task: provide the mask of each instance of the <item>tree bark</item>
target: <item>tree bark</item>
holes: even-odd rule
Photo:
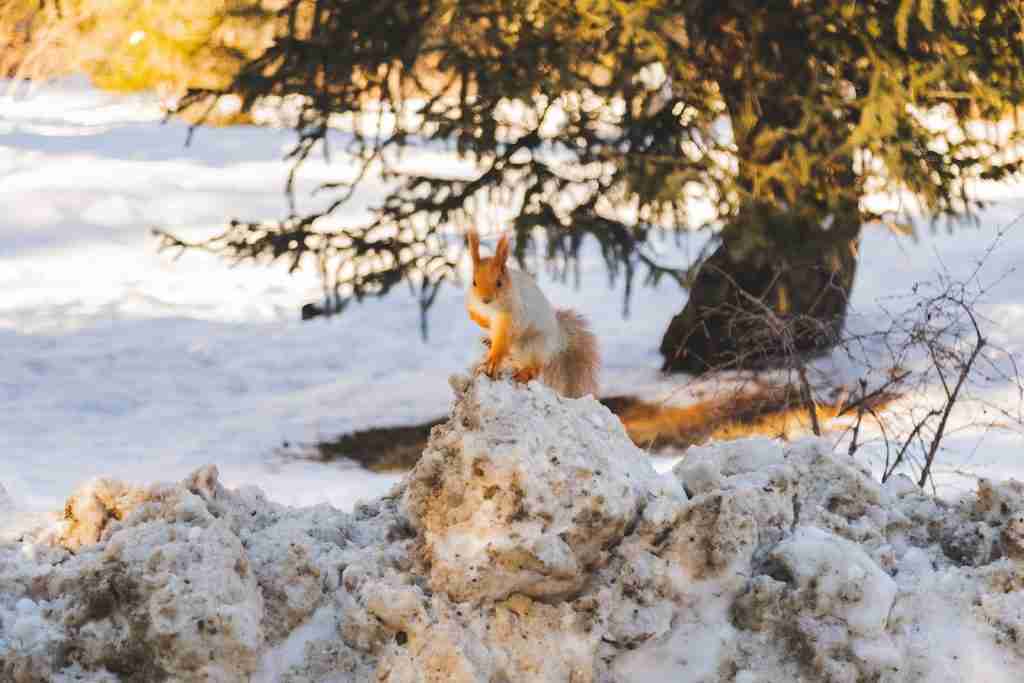
[[[758,368],[785,365],[794,353],[822,352],[834,346],[841,332],[857,266],[859,219],[852,213],[844,219],[832,219],[826,227],[808,218],[757,208],[742,216],[723,231],[718,249],[700,265],[684,309],[672,319],[659,348],[664,359],[663,370],[699,374],[712,369]],[[779,323],[786,327],[780,334]]]

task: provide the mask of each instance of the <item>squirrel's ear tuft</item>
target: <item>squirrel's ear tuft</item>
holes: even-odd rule
[[[480,261],[479,244],[479,235],[475,229],[470,229],[467,235],[471,258],[475,267]]]
[[[509,241],[508,236],[503,234],[500,238],[495,253],[495,259],[499,265],[505,266],[509,253]]]

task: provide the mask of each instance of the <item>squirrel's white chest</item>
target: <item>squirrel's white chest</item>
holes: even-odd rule
[[[516,345],[517,337],[529,331],[532,344],[541,344],[543,356],[550,356],[562,349],[562,341],[555,311],[533,279],[527,274],[517,270],[509,269],[509,276],[512,295],[501,301],[494,301],[485,304],[471,288],[467,293],[467,306],[488,319],[500,314],[508,315],[512,325],[512,345]]]

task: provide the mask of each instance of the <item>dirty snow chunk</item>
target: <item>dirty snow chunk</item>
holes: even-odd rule
[[[594,656],[599,632],[587,628],[587,620],[568,602],[550,605],[535,601],[522,595],[516,595],[479,612],[465,613],[463,607],[439,598],[420,606],[430,609],[407,611],[391,625],[402,625],[403,638],[389,643],[385,649],[377,670],[378,680],[394,683],[487,683],[498,680],[546,683],[596,680],[599,663]],[[408,590],[408,597],[416,596],[416,591]],[[408,600],[399,600],[411,608]]]
[[[755,472],[767,467],[784,461],[785,457],[782,441],[765,437],[753,437],[746,439],[718,442],[702,446],[693,447],[687,450],[686,456],[677,467],[679,475],[686,479],[686,472],[693,467],[711,466],[714,470],[727,477],[749,472]]]
[[[770,557],[782,564],[794,579],[799,589],[811,591],[818,615],[829,614],[842,618],[855,633],[867,636],[879,635],[885,628],[887,618],[897,592],[896,583],[858,545],[817,528],[800,527],[793,535],[777,545]]]
[[[901,683],[905,681],[920,681],[928,683],[960,683],[964,681],[983,681],[987,683],[1020,683],[1022,669],[1021,642],[1014,643],[1011,632],[1023,626],[1020,589],[1008,594],[987,585],[988,568],[982,570],[949,568],[934,572],[930,566],[920,568],[921,573],[900,581],[902,590],[889,619],[890,627],[887,634],[900,649],[900,660],[892,667],[899,672],[882,679],[883,683]],[[992,613],[994,603],[1008,599],[1017,603],[1009,615]],[[991,574],[1001,574],[1006,570],[996,563],[991,570]],[[1011,569],[1009,574],[1020,577],[1020,569]],[[915,553],[915,563],[921,556]],[[902,566],[898,578],[903,578]]]
[[[603,406],[590,398],[565,399],[533,382],[525,390],[510,383],[479,379],[472,383],[457,377],[452,386],[460,393],[452,421],[434,431],[427,449],[409,478],[404,500],[413,527],[423,534],[421,561],[430,568],[431,587],[456,601],[501,599],[515,592],[535,597],[565,595],[580,590],[590,569],[604,562],[603,550],[617,543],[642,511],[648,489],[658,477],[643,453],[632,444],[620,422]]]
[[[331,641],[336,639],[339,622],[339,616],[333,605],[323,605],[308,620],[292,631],[285,640],[274,647],[264,651],[259,667],[251,679],[251,683],[279,683],[288,670],[301,666],[307,655],[306,648],[318,641]]]
[[[110,522],[121,519],[150,496],[149,492],[139,488],[130,487],[118,481],[105,478],[97,478],[80,487],[65,503],[64,518],[53,530],[58,536],[57,543],[71,550],[94,544],[98,541]]]
[[[9,647],[15,647],[29,653],[43,653],[52,642],[59,640],[59,630],[55,624],[48,622],[42,611],[42,606],[27,598],[22,598],[16,602],[12,609],[0,610],[0,623],[3,627],[0,637],[0,642]]]
[[[615,680],[625,683],[673,682],[678,681],[719,681],[723,662],[733,661],[737,633],[728,622],[728,602],[715,595],[715,590],[708,586],[708,590],[697,593],[698,603],[693,610],[687,610],[678,615],[678,622],[669,637],[645,648],[623,653],[615,664]]]
[[[326,595],[337,588],[340,581],[339,567],[344,565],[344,559],[339,544],[344,543],[342,530],[348,520],[347,516],[328,506],[318,506],[308,510],[302,515],[289,515],[248,538],[247,553],[253,572],[257,578],[265,599],[264,629],[270,642],[276,642],[304,622],[323,602]],[[317,536],[326,536],[329,529],[339,529],[335,534],[337,543],[320,543]]]
[[[200,468],[180,483],[136,487],[99,479],[77,490],[64,507],[62,520],[15,543],[0,543],[0,681],[100,682],[173,680],[179,683],[491,683],[495,681],[594,683],[810,681],[900,683],[1016,683],[1024,664],[1024,486],[984,482],[958,505],[946,504],[900,482],[882,487],[819,439],[789,443],[755,439],[705,447],[668,474],[657,476],[608,412],[591,398],[565,400],[544,387],[454,377],[456,397],[449,422],[434,430],[421,463],[391,494],[344,513],[328,506],[286,509],[252,489],[226,490],[213,467]]]
[[[905,495],[919,493],[920,489],[906,474],[898,474],[889,479],[882,487],[895,497],[901,497]]]
[[[247,680],[264,641],[260,621],[264,605],[241,543],[227,521],[214,518],[201,497],[179,485],[134,489],[110,480],[98,480],[84,487],[66,504],[67,518],[36,542],[60,544],[77,552],[71,556],[59,546],[49,552],[44,544],[30,546],[34,552],[0,555],[0,625],[4,632],[0,648],[0,677],[17,674],[27,680],[49,680],[54,662],[93,673],[108,671],[139,680],[207,680],[227,683]],[[1,607],[17,597],[14,619]]]
[[[978,486],[978,493],[974,507],[975,514],[986,522],[997,521],[1009,514],[1024,512],[1024,483],[1013,480],[997,483],[987,479],[980,479]]]

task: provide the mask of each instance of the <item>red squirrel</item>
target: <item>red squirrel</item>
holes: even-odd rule
[[[555,310],[530,275],[507,266],[509,251],[508,236],[502,235],[492,258],[482,258],[479,249],[479,236],[475,230],[470,230],[468,239],[473,265],[473,283],[467,294],[466,305],[470,318],[489,333],[490,349],[480,369],[493,379],[503,367],[512,370],[515,381],[525,383],[535,378],[564,396],[574,398],[597,393],[600,358],[596,340],[584,317],[569,309]]]

